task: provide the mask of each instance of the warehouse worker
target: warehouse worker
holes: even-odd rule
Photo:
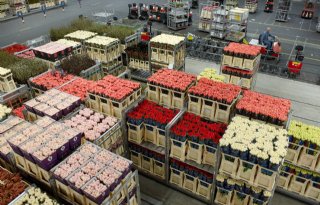
[[[263,45],[267,46],[267,50],[272,50],[272,47],[275,40],[275,36],[274,36],[270,34],[271,30],[271,29],[269,26],[266,31],[260,35],[261,39],[260,39],[263,44]]]

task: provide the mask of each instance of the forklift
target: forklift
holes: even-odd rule
[[[128,18],[131,19],[138,19],[139,15],[139,12],[138,7],[136,3],[132,3],[134,4],[128,4],[129,10]]]
[[[144,24],[143,31],[142,31],[140,36],[141,42],[149,42],[152,37],[153,37],[154,33],[152,31],[152,22],[150,21],[149,20],[145,26]]]
[[[149,15],[148,8],[145,4],[140,3],[139,5],[140,13],[139,20],[147,20],[149,19]]]

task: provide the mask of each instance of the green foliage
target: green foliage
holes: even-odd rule
[[[3,51],[0,51],[0,66],[4,68],[10,69],[13,75],[13,77],[16,83],[22,84],[26,84],[29,78],[36,76],[48,70],[48,68],[47,64],[39,60],[19,58],[13,55],[7,53]]]
[[[134,29],[130,28],[130,27],[114,25],[109,26],[101,24],[99,24],[87,19],[79,19],[72,21],[70,25],[66,27],[65,26],[51,29],[50,32],[51,40],[54,41],[58,40],[62,38],[66,35],[75,31],[80,30],[84,30],[94,32],[99,34],[97,35],[101,35],[115,38],[119,38],[122,43],[124,43],[125,38],[130,35],[134,34]]]
[[[79,75],[82,70],[85,70],[95,65],[96,63],[94,60],[90,59],[90,57],[86,54],[81,54],[77,55],[74,55],[69,58],[63,60],[61,64],[62,69],[66,71],[68,73],[76,75]]]

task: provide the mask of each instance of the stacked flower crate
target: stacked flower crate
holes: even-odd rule
[[[122,66],[122,54],[120,44],[121,46],[120,41],[119,39],[102,36],[95,36],[87,40],[85,40],[85,46],[87,53],[92,59],[100,61],[102,65],[103,71],[105,75],[111,74],[118,71]]]
[[[0,67],[0,92],[5,93],[9,92],[16,89],[16,87],[15,83],[13,79],[11,70]]]
[[[200,19],[199,24],[199,28],[198,28],[200,31],[209,32],[211,31],[212,22],[214,18],[214,11],[218,9],[218,6],[214,5],[204,5],[201,9]]]
[[[94,110],[108,115],[114,116],[118,118],[122,118],[122,111],[125,109],[136,100],[141,96],[141,87],[139,83],[134,82],[115,77],[111,75],[109,75],[96,82],[96,83],[92,88],[88,90],[88,97],[87,102],[89,107]]]
[[[240,116],[236,116],[232,120],[227,129],[220,142],[221,152],[221,162],[219,168],[219,174],[217,178],[217,189],[215,202],[219,204],[231,204],[233,200],[237,200],[236,204],[246,201],[250,201],[250,204],[268,204],[272,197],[276,187],[276,180],[279,174],[281,166],[287,153],[287,148],[288,144],[287,137],[287,131],[282,128],[277,128],[271,125],[256,122]]]
[[[236,111],[237,115],[241,115],[254,121],[257,121],[265,124],[266,123],[277,127],[284,128],[287,126],[289,116],[291,107],[291,103],[290,100],[274,97],[255,92],[253,91],[245,90],[242,97],[239,101],[236,106]]]
[[[319,203],[320,199],[320,153],[320,145],[318,136],[320,132],[320,128],[315,126],[309,125],[301,122],[295,121],[291,121],[289,127],[288,131],[289,139],[289,145],[288,152],[285,158],[285,166],[281,170],[278,186],[282,188],[286,192],[297,194],[304,197],[311,199]]]
[[[207,121],[191,113],[186,112],[180,119],[170,130],[170,183],[189,191],[208,200],[212,198],[213,179],[215,173],[217,146],[226,128],[226,125]]]
[[[76,41],[64,39],[58,39],[60,40],[56,41],[57,43],[62,44],[67,46],[71,46],[73,49],[72,53],[75,54],[80,54],[84,51],[82,51],[82,47],[81,43]]]
[[[143,70],[149,72],[149,61],[148,50],[148,46],[146,43],[140,42],[142,43],[132,45],[132,46],[126,48],[125,51],[127,53],[128,63],[128,67],[134,69]]]
[[[83,45],[84,45],[85,41],[97,35],[97,33],[90,32],[88,31],[79,30],[68,34],[64,36],[65,39],[74,41],[79,42]]]
[[[167,69],[161,69],[154,74],[148,79],[147,98],[152,101],[159,104],[169,108],[179,109],[183,109],[187,96],[187,91],[191,86],[195,84],[196,76],[184,72]]]
[[[69,45],[62,44],[57,42],[51,42],[46,44],[32,49],[36,57],[47,63],[49,68],[54,69],[56,69],[55,68],[61,60],[67,57],[72,54],[73,50],[73,47]]]
[[[169,67],[169,65],[172,65],[174,70],[182,70],[184,69],[185,61],[185,52],[186,48],[185,41],[185,37],[178,36],[165,34],[161,34],[161,35],[156,36],[151,39],[149,45],[149,52],[151,71],[155,72],[159,69]]]
[[[79,107],[81,103],[81,98],[66,93],[55,89],[51,89],[43,94],[38,96],[35,98],[30,100],[25,103],[24,104],[26,108],[27,112],[27,118],[29,121],[33,121],[41,117],[46,116],[47,116],[55,120],[59,120],[65,116],[69,114],[78,107]]]
[[[190,88],[188,92],[189,101],[188,102],[188,111],[195,114],[212,121],[220,122],[228,124],[235,108],[235,104],[240,96],[241,88],[235,85],[223,83],[215,81],[205,78],[201,78],[196,85]]]
[[[136,107],[129,111],[127,115],[128,135],[128,140],[130,143],[129,147],[131,155],[131,159],[138,168],[142,171],[157,177],[163,180],[166,178],[166,174],[165,158],[167,146],[166,129],[167,124],[177,115],[178,111],[165,108],[147,100],[145,100],[140,103]]]
[[[225,82],[240,85],[244,88],[250,89],[253,85],[255,75],[258,69],[260,64],[261,54],[261,48],[257,46],[248,45],[237,43],[231,43],[223,49],[223,57],[221,65],[222,72],[225,77]]]

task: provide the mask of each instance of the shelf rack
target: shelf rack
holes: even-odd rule
[[[291,0],[279,0],[278,5],[276,10],[276,14],[275,19],[277,21],[283,22],[287,22],[289,18],[289,13],[291,6]]]
[[[185,29],[188,27],[189,21],[190,6],[188,1],[186,0],[169,0],[168,4],[167,23],[167,27],[172,30],[178,30]]]
[[[258,0],[246,0],[245,3],[245,8],[249,9],[249,12],[252,13],[256,13],[257,11],[258,4]]]
[[[200,4],[199,11],[200,15],[199,22],[198,30],[201,31],[210,33],[211,30],[213,25],[214,19],[214,14],[215,10],[219,8],[219,3],[217,2],[213,2],[209,0],[207,3],[204,3]]]
[[[249,11],[248,9],[234,8],[229,11],[229,20],[228,31],[227,35],[225,39],[231,41],[237,42],[241,42],[245,37],[247,32],[247,25],[248,21]]]
[[[239,6],[239,4],[238,0],[226,0],[225,3],[225,8],[228,10],[230,10]]]
[[[213,12],[213,17],[212,28],[210,34],[210,36],[216,38],[223,39],[225,38],[227,34],[228,24],[228,16],[229,12],[225,9],[222,7],[220,7]]]

